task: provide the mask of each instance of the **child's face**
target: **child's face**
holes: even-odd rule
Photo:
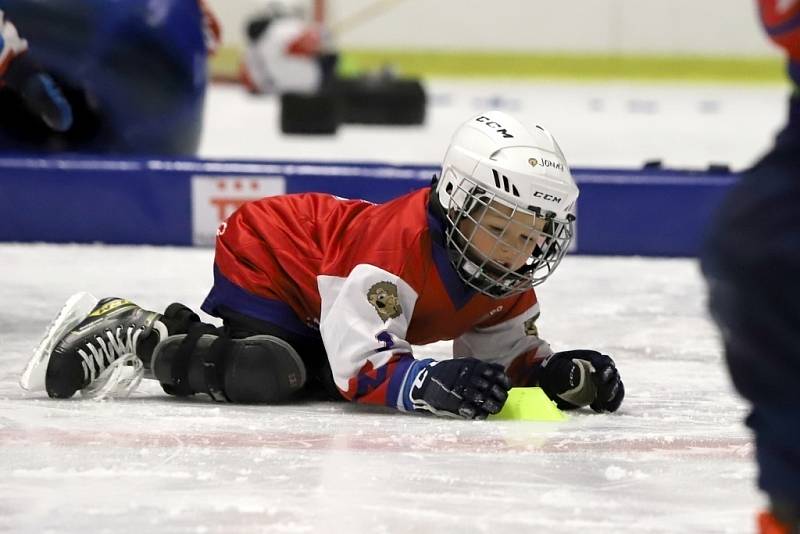
[[[512,271],[522,268],[533,253],[536,246],[541,244],[546,237],[541,233],[547,223],[546,219],[518,211],[512,215],[513,209],[493,201],[486,207],[479,208],[458,223],[458,228],[470,241],[470,249],[472,253],[495,262]]]

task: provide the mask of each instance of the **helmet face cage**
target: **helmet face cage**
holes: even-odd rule
[[[501,298],[524,292],[541,283],[554,271],[565,254],[573,235],[574,216],[569,215],[564,219],[556,218],[552,212],[542,212],[537,208],[524,208],[468,177],[460,176],[448,193],[449,205],[444,207],[447,221],[446,238],[452,264],[465,284],[493,298]],[[488,232],[494,239],[491,249],[482,253],[473,245],[477,232]],[[510,263],[523,266],[516,271],[497,261],[495,253],[501,249],[515,253]],[[507,232],[512,223],[518,228],[524,229],[527,236],[523,245],[518,240],[508,241]],[[491,212],[494,230],[484,226],[484,220]],[[518,213],[528,216],[514,218]],[[466,232],[461,227],[473,227]]]

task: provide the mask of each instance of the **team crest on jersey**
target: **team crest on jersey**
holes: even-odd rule
[[[538,329],[536,325],[536,320],[538,319],[538,315],[530,318],[523,323],[524,332],[526,336],[534,336],[538,337]]]
[[[367,298],[369,302],[375,309],[382,321],[386,321],[401,315],[402,309],[399,301],[397,285],[385,281],[376,283],[370,287],[367,294]]]

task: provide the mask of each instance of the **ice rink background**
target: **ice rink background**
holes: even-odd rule
[[[610,416],[581,411],[562,424],[452,421],[342,404],[311,404],[292,406],[236,406],[170,398],[149,381],[130,399],[98,402],[83,400],[55,401],[19,390],[17,378],[44,329],[69,295],[82,289],[100,296],[120,295],[157,311],[176,299],[197,309],[210,285],[213,252],[209,249],[0,244],[0,531],[17,532],[210,533],[267,532],[637,532],[753,532],[754,514],[764,503],[754,486],[753,441],[741,422],[747,408],[731,391],[718,339],[705,311],[705,288],[695,259],[568,257],[554,277],[538,290],[543,311],[539,331],[556,349],[595,348],[615,357],[629,393],[620,411]],[[785,88],[626,85],[494,84],[432,82],[429,120],[425,127],[399,129],[345,126],[336,138],[284,138],[276,133],[277,110],[273,100],[251,98],[232,86],[212,90],[201,152],[204,156],[328,160],[336,159],[432,163],[440,158],[452,129],[473,112],[498,107],[552,129],[573,165],[638,167],[645,159],[661,158],[670,166],[704,167],[711,162],[727,162],[740,169],[764,150],[783,118]],[[444,343],[418,349],[422,355],[446,355],[450,347]]]
[[[429,104],[426,124],[419,127],[341,126],[337,136],[281,136],[279,129],[279,109],[275,99],[246,95],[236,86],[220,86],[210,93],[207,104],[206,125],[199,152],[206,157],[246,157],[264,159],[294,159],[368,161],[427,164],[440,162],[450,137],[457,126],[472,115],[491,109],[507,111],[527,123],[540,124],[552,132],[572,166],[639,168],[645,161],[660,160],[668,167],[704,169],[713,163],[729,164],[735,171],[746,167],[768,148],[775,133],[785,120],[788,85],[765,85],[661,84],[649,82],[580,82],[497,80],[493,82],[435,79],[426,82]]]

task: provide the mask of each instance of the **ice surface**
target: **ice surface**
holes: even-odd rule
[[[752,438],[741,422],[747,408],[732,392],[716,334],[706,315],[703,283],[694,260],[569,257],[539,291],[543,312],[539,331],[556,349],[595,348],[615,356],[629,393],[619,413],[610,416],[579,411],[565,423],[485,422],[452,421],[342,404],[279,406],[220,405],[201,399],[180,400],[164,395],[156,383],[145,382],[131,399],[98,402],[80,399],[57,401],[21,390],[16,381],[45,329],[69,295],[82,290],[101,296],[124,296],[157,311],[176,299],[197,309],[212,282],[210,249],[0,244],[0,533],[243,533],[248,532],[491,533],[752,533],[754,512],[765,502],[755,488]],[[210,93],[201,153],[205,157],[323,160],[372,160],[419,164],[439,161],[454,127],[473,113],[496,107],[539,122],[554,132],[573,166],[639,166],[645,159],[662,158],[667,165],[704,167],[710,162],[726,162],[740,169],[761,154],[784,119],[786,87],[655,86],[651,84],[475,83],[432,81],[428,122],[424,127],[394,128],[344,126],[335,137],[282,137],[276,133],[277,108],[275,100],[250,97],[237,87],[214,87]],[[420,348],[418,354],[433,356],[450,352],[447,343]]]
[[[323,532],[418,533],[436,532],[659,533],[752,532],[754,512],[764,504],[754,487],[753,444],[741,422],[747,408],[732,392],[716,334],[705,313],[704,288],[695,260],[569,257],[539,291],[543,312],[539,331],[556,349],[595,348],[615,356],[628,392],[620,412],[609,416],[580,411],[564,423],[464,422],[333,403],[274,406],[221,405],[202,399],[179,400],[165,396],[154,382],[145,382],[131,399],[98,402],[79,399],[56,401],[21,390],[16,382],[34,346],[67,297],[82,289],[99,296],[123,295],[150,309],[161,309],[175,299],[197,308],[212,280],[211,249],[0,244],[0,532],[219,533],[268,532]],[[420,348],[418,354],[435,355],[449,351],[447,343]]]

